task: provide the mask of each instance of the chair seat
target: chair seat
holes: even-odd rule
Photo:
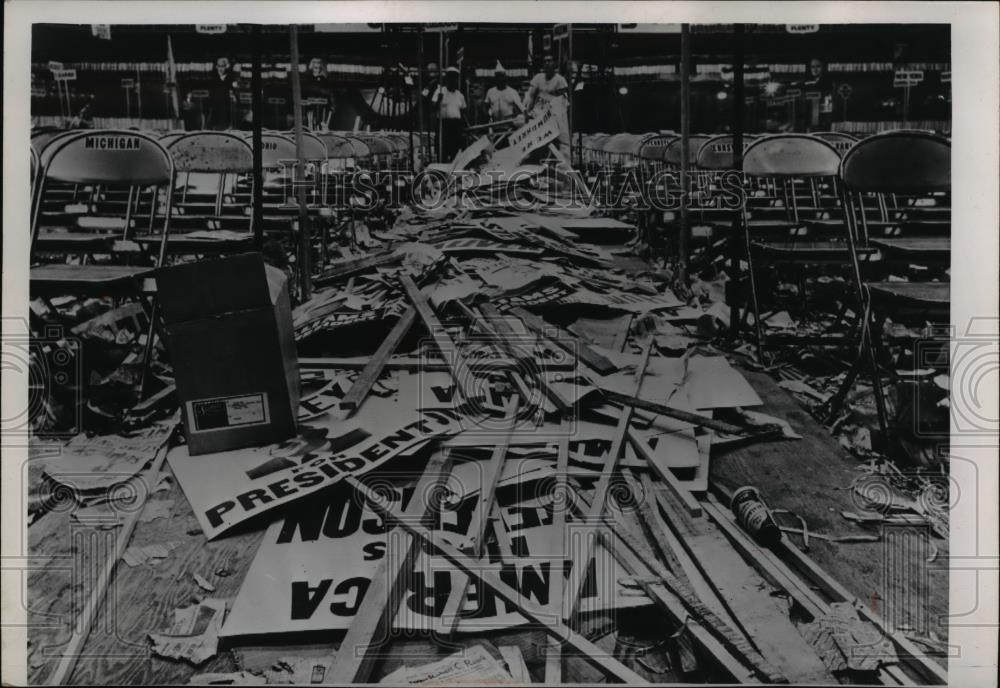
[[[50,231],[42,230],[35,241],[34,250],[41,253],[105,253],[110,252],[116,237],[109,235],[105,235],[83,232],[61,231]]]
[[[945,282],[878,282],[867,284],[873,309],[884,312],[895,319],[900,313],[916,311],[924,315],[947,318],[950,302],[950,284]]]
[[[30,270],[30,291],[33,296],[56,296],[69,294],[92,296],[105,296],[126,292],[141,293],[144,278],[152,276],[154,268],[143,266],[85,265],[52,264],[33,267]]]
[[[783,261],[788,261],[800,263],[811,262],[815,263],[828,262],[846,265],[850,264],[851,257],[849,245],[845,242],[817,241],[777,241],[771,242],[753,241],[751,245],[756,251],[768,256],[770,260]],[[858,254],[859,260],[863,261],[870,257],[874,250],[858,247]]]
[[[881,249],[889,256],[896,256],[913,260],[922,258],[928,259],[946,260],[950,259],[951,245],[950,237],[905,237],[901,238],[874,238],[870,240],[870,244]]]
[[[252,248],[254,237],[241,231],[240,236],[233,236],[234,232],[227,230],[219,231],[205,231],[191,232],[197,236],[186,234],[170,235],[167,240],[166,253],[172,255],[195,255],[219,253],[225,253]],[[159,246],[161,240],[159,236],[140,237],[134,241],[145,246]]]

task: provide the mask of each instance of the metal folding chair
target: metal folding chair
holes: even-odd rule
[[[40,239],[40,213],[46,185],[56,183],[128,188],[128,200],[123,209],[125,216],[121,238],[127,240],[133,237],[133,204],[139,190],[150,187],[152,199],[156,198],[160,188],[167,188],[166,208],[155,266],[162,264],[169,228],[174,170],[170,155],[153,137],[137,131],[93,130],[77,132],[52,140],[41,153],[39,176],[31,216],[31,250],[60,251],[68,248],[59,246],[57,241],[46,247]],[[30,291],[32,296],[47,298],[60,295],[129,296],[141,299],[148,296],[149,322],[139,393],[142,398],[153,349],[156,306],[155,292],[150,287],[153,266],[117,265],[56,264],[33,266],[30,271]],[[106,249],[110,255],[114,238],[110,235]],[[151,228],[155,219],[155,209],[150,221]]]
[[[891,131],[869,137],[855,144],[843,157],[839,172],[844,204],[852,242],[852,262],[855,275],[862,287],[865,311],[857,358],[838,391],[822,409],[828,418],[839,411],[867,360],[871,370],[873,389],[880,428],[890,450],[896,447],[895,436],[889,420],[881,369],[883,328],[887,317],[901,323],[937,324],[940,332],[946,331],[950,316],[950,284],[946,282],[880,281],[863,282],[858,249],[870,243],[884,251],[893,247],[894,239],[871,240],[871,228],[862,202],[866,194],[876,194],[879,207],[886,208],[890,196],[932,197],[950,194],[951,149],[948,139],[924,132],[906,131]],[[948,237],[939,249],[950,254],[950,241]]]

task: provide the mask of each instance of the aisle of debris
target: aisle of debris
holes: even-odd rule
[[[839,544],[878,541],[878,530],[844,536],[812,532],[802,519],[782,517],[753,484],[730,493],[711,479],[712,456],[733,447],[799,440],[789,423],[773,415],[730,360],[753,366],[752,356],[722,347],[728,313],[709,281],[680,287],[673,269],[643,264],[636,226],[582,208],[562,209],[553,200],[576,175],[551,156],[515,192],[536,199],[530,212],[479,184],[474,209],[450,201],[405,206],[381,229],[355,223],[323,249],[343,253],[314,278],[310,297],[287,313],[289,282],[256,253],[179,264],[158,276],[167,347],[158,343],[152,397],[137,407],[116,400],[136,383],[144,340],[141,310],[99,299],[59,300],[76,340],[109,362],[90,371],[92,396],[77,410],[106,434],[33,445],[29,541],[50,564],[28,581],[37,590],[52,589],[61,571],[50,563],[85,547],[53,539],[110,532],[100,552],[86,552],[98,584],[69,583],[87,601],[76,636],[62,626],[33,631],[29,659],[34,682],[82,677],[90,658],[68,660],[65,645],[78,652],[117,594],[100,587],[116,566],[154,576],[165,566],[184,584],[171,609],[140,615],[150,626],[119,629],[151,652],[149,663],[188,664],[192,683],[661,682],[943,682],[943,669],[916,644],[822,570],[808,556],[810,537]],[[247,337],[245,356],[262,357],[258,371],[272,405],[224,392],[182,431],[180,393],[233,353],[206,346]],[[236,565],[211,568],[172,561],[230,537],[240,542]],[[845,487],[843,502],[855,523],[878,524],[886,511],[862,484]],[[73,401],[54,399],[47,415],[50,430],[64,421]],[[223,433],[191,432],[202,421],[207,428],[244,428],[236,449]],[[275,330],[247,328],[240,319],[259,315],[276,323]],[[162,537],[131,538],[138,524],[159,524]],[[204,329],[205,318],[234,321],[219,334]],[[318,643],[327,649],[295,654],[301,643]],[[922,504],[904,517],[918,520],[929,516]],[[854,505],[871,499],[870,513]],[[801,380],[791,391],[810,392]]]

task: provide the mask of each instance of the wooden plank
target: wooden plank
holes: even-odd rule
[[[732,543],[757,570],[762,575],[788,594],[792,599],[815,619],[831,612],[830,604],[821,596],[770,549],[760,547],[738,526],[730,512],[710,497],[704,504],[706,512],[728,537]],[[881,666],[878,671],[878,680],[885,685],[901,685],[910,684],[915,681],[910,678],[897,666]]]
[[[636,578],[638,583],[656,604],[666,611],[678,623],[684,624],[691,630],[695,640],[740,682],[755,683],[754,673],[769,682],[787,682],[780,671],[774,667],[739,633],[706,607],[689,587],[660,564],[646,540],[637,534],[643,530],[632,514],[630,519],[621,511],[610,516],[605,514],[602,528],[598,529],[598,534],[614,557]],[[577,494],[572,500],[590,507],[581,495]]]
[[[667,517],[667,522],[675,525],[680,539],[706,579],[725,603],[731,615],[769,663],[780,667],[793,683],[832,683],[836,682],[816,652],[806,641],[791,620],[787,609],[770,594],[771,588],[740,555],[716,526],[706,518],[685,519],[672,495],[662,491],[657,493],[657,498]]]
[[[607,675],[626,683],[647,683],[644,679],[561,622],[552,620],[545,610],[538,608],[500,578],[498,566],[485,564],[466,555],[441,536],[422,526],[401,518],[387,510],[363,483],[353,476],[345,476],[344,480],[370,502],[373,508],[387,519],[394,521],[410,534],[426,543],[441,554],[445,559],[481,584],[489,587],[502,599],[515,606],[521,615],[541,627],[550,635],[558,639],[576,651]]]
[[[626,344],[633,320],[634,320],[634,314],[629,314],[625,324],[617,333],[613,344],[614,350],[620,352],[624,351],[625,344]]]
[[[693,516],[700,516],[702,512],[701,505],[694,497],[678,480],[669,468],[660,466],[656,461],[649,448],[642,439],[631,430],[627,435],[631,445],[638,455],[645,460],[650,467],[670,490],[683,506],[686,512]]]
[[[907,662],[907,666],[919,674],[922,679],[934,685],[946,685],[948,676],[946,670],[934,661],[926,656],[926,652],[893,628],[878,614],[872,611],[870,607],[853,595],[792,543],[785,540],[780,546],[804,572],[808,572],[811,581],[824,589],[827,593],[835,596],[840,601],[851,603],[863,617],[872,623],[892,641],[897,651]]]
[[[604,462],[586,518],[587,524],[599,524],[604,511],[607,497],[618,463],[629,428],[633,409],[629,406],[624,406],[612,440],[611,448]],[[563,618],[568,620],[575,614],[591,559],[593,555],[594,537],[583,537],[583,549],[579,557],[575,556],[566,590],[563,611]],[[638,395],[651,352],[653,339],[650,337],[635,375],[635,388]]]
[[[480,487],[477,507],[475,511],[479,519],[478,526],[468,554],[477,559],[483,556],[485,545],[486,532],[495,503],[495,494],[510,441],[518,422],[519,399],[515,394],[509,401],[505,416],[508,427],[503,440],[495,446],[485,469],[483,483]],[[462,573],[454,578],[454,583],[440,619],[439,631],[446,637],[454,633],[459,621],[470,583],[470,578]],[[495,527],[504,528],[501,522]]]
[[[598,386],[605,398],[614,403],[621,404],[648,411],[694,425],[711,429],[729,435],[740,435],[758,433],[762,431],[756,427],[743,427],[698,414],[640,398],[636,395],[628,395],[612,390],[600,386],[600,382],[596,381]]]
[[[642,496],[641,510],[643,521],[653,536],[651,540],[657,544],[674,572],[680,577],[681,572],[693,591],[702,602],[730,627],[734,629],[740,628],[715,591],[710,585],[678,537],[665,522],[660,511],[657,498],[657,487],[648,473],[641,476]],[[676,568],[670,561],[676,562]],[[633,486],[633,493],[638,494]]]
[[[426,297],[418,288],[411,278],[405,274],[400,274],[400,281],[412,305],[424,323],[449,367],[457,389],[459,389],[468,403],[480,401],[480,394],[473,384],[473,376],[467,365],[434,313]]]
[[[511,356],[518,358],[523,356],[523,350],[519,351],[514,344],[523,335],[513,330],[511,326],[491,304],[481,304],[480,309],[489,320],[489,324],[482,322],[481,318],[473,314],[477,321],[502,343],[505,349]],[[573,404],[562,396],[556,389],[550,386],[544,376],[539,375],[535,380],[546,395],[555,406],[558,413],[565,414],[572,408]],[[536,368],[533,361],[524,368],[530,370]],[[546,365],[542,372],[553,369]],[[575,360],[570,362],[575,371]]]
[[[612,555],[619,561],[629,574],[635,577],[651,600],[668,614],[676,624],[684,626],[697,644],[718,662],[721,667],[731,675],[736,682],[743,684],[754,684],[759,683],[752,670],[707,630],[699,619],[691,616],[688,610],[678,596],[666,586],[664,581],[656,577],[657,571],[650,567],[648,562],[642,560],[636,550],[621,542],[621,533],[612,528],[605,528],[600,531],[601,536]]]
[[[565,350],[573,356],[578,356],[581,361],[601,375],[609,374],[615,372],[618,368],[614,363],[601,354],[590,347],[582,340],[566,330],[550,324],[523,308],[518,307],[511,309],[511,313],[521,319],[527,327],[538,335],[551,341]],[[553,332],[558,336],[552,337]]]
[[[568,490],[569,439],[572,428],[572,419],[566,416],[561,420],[555,476],[556,480],[553,490],[553,518],[547,552],[559,551],[561,556],[550,563],[550,589],[549,598],[554,614],[563,619],[563,606],[566,562],[567,554],[565,545],[566,539],[566,513],[569,505],[566,497]],[[551,685],[562,683],[562,653],[560,644],[556,639],[550,638],[546,647],[544,683]]]
[[[367,683],[380,649],[389,636],[400,604],[410,583],[415,559],[420,550],[417,540],[408,534],[401,542],[402,531],[386,533],[389,541],[386,553],[372,578],[363,600],[337,653],[327,681],[333,684]],[[424,523],[431,513],[426,496],[444,483],[448,476],[450,459],[447,450],[439,450],[432,455],[401,518],[397,515],[397,520]],[[399,546],[399,551],[392,551]]]
[[[403,312],[390,332],[370,359],[339,405],[341,409],[353,413],[360,405],[366,397],[375,383],[379,378],[389,358],[409,331],[415,321],[416,312],[412,305]]]

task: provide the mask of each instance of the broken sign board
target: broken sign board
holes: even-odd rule
[[[183,446],[169,452],[167,459],[207,538],[212,539],[243,521],[339,482],[346,475],[360,475],[394,458],[428,439],[455,434],[462,428],[462,415],[446,409],[412,411],[396,425],[371,423],[369,428],[359,428],[364,439],[343,452],[331,447],[330,440],[320,440],[319,447],[307,442],[289,454],[288,447],[303,439],[302,435],[292,441],[266,447],[221,452],[207,457],[191,456]],[[367,401],[372,417],[391,419],[399,415],[393,401],[375,398]],[[375,407],[383,409],[381,415]]]
[[[381,560],[404,547],[409,539],[397,529],[388,529],[383,518],[345,487],[326,492],[322,501],[269,526],[222,631],[222,637],[348,629]],[[491,563],[499,568],[502,579],[538,607],[548,607],[552,561],[563,559],[563,551],[551,551],[552,503],[546,507],[510,505],[500,508],[502,544],[491,541],[485,549]],[[422,549],[416,560],[394,624],[397,629],[432,631],[437,628],[453,585],[466,577],[445,559]],[[619,580],[627,575],[604,549],[599,549],[590,569],[581,600],[581,611],[588,612],[650,604],[646,597],[629,594]],[[490,589],[473,582],[456,632],[477,633],[507,628],[527,623],[514,606],[497,597]],[[467,541],[475,527],[477,500],[467,498],[455,509],[444,509],[438,516],[437,532],[457,546]],[[413,488],[379,492],[394,502],[412,499]],[[568,534],[564,546],[569,549],[573,540]]]

